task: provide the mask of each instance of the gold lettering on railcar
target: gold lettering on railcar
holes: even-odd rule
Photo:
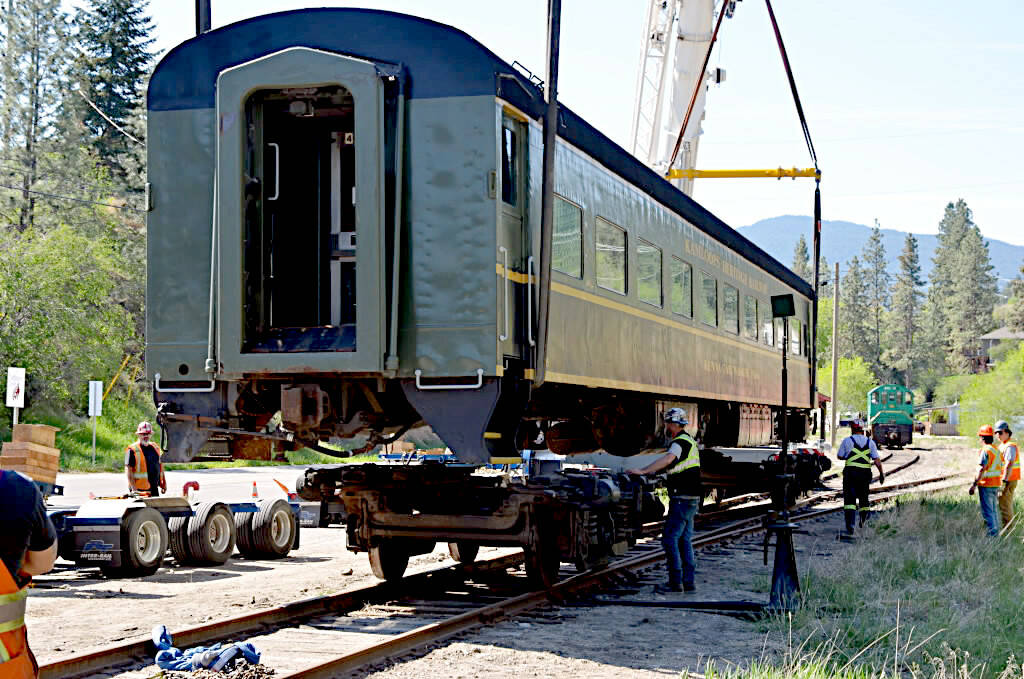
[[[704,373],[718,375],[735,379],[748,380],[753,381],[756,377],[756,372],[751,368],[709,359],[705,359],[702,361]]]
[[[739,282],[746,287],[762,294],[767,294],[769,290],[767,285],[762,281],[753,278],[744,271],[730,262],[724,260],[721,255],[717,254],[707,247],[687,239],[684,243],[684,250],[688,255],[702,259],[714,268],[723,272]]]

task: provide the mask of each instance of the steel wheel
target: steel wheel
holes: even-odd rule
[[[476,560],[479,550],[480,544],[464,542],[448,542],[449,555],[457,562],[467,564],[472,563]]]
[[[386,581],[395,581],[401,579],[408,565],[409,557],[409,551],[397,540],[386,540],[370,548],[369,553],[370,566],[375,576]]]

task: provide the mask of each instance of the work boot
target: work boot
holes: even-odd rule
[[[682,586],[677,583],[670,583],[656,585],[654,589],[654,593],[658,594],[675,593],[684,591]]]
[[[683,591],[686,592],[692,592],[696,591],[696,586],[692,583],[688,583],[683,585]]]

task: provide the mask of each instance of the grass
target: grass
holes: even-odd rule
[[[96,420],[96,451],[94,464],[92,445],[92,419],[73,414],[38,412],[31,409],[25,411],[20,419],[21,423],[48,424],[59,428],[56,437],[56,446],[61,451],[60,470],[64,472],[123,472],[125,448],[136,439],[135,430],[140,421],[147,420],[154,424],[154,441],[159,442],[161,433],[159,426],[155,423],[156,411],[147,397],[137,394],[132,399],[114,392],[103,402],[103,415]],[[304,465],[369,462],[377,459],[375,455],[364,455],[348,458],[337,458],[308,449],[285,453],[289,464]],[[195,462],[165,465],[170,470],[239,467],[276,466],[283,463],[263,460],[237,460],[228,462]],[[4,440],[9,440],[9,429],[4,432]]]
[[[716,674],[725,677],[883,677],[894,676],[970,678],[1021,676],[1024,670],[1014,658],[1024,644],[1024,549],[1022,524],[1012,523],[999,540],[986,537],[976,499],[961,492],[932,496],[922,496],[893,503],[872,522],[865,539],[843,548],[844,557],[809,564],[802,580],[801,607],[789,618],[772,619],[767,626],[776,635],[804,640],[803,647],[814,647],[814,651],[788,651],[781,667],[761,661],[740,673]],[[1016,513],[1021,516],[1024,503],[1017,502]]]

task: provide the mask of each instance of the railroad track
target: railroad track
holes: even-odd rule
[[[551,601],[574,597],[605,585],[637,580],[635,573],[664,564],[663,552],[654,540],[641,541],[634,550],[602,571],[569,574],[549,591],[531,592],[521,568],[522,553],[511,554],[473,564],[442,567],[411,575],[396,583],[382,583],[335,595],[301,600],[279,607],[173,632],[174,644],[180,649],[243,637],[261,648],[289,649],[279,664],[281,653],[274,653],[277,676],[298,678],[339,676],[363,666],[375,664],[473,628],[532,610]],[[103,647],[42,666],[41,677],[50,678],[131,672],[131,676],[145,676],[132,671],[151,664],[155,651],[148,639]],[[710,527],[695,538],[696,548],[733,540],[763,530],[764,517],[748,517]],[[835,508],[811,511],[811,507],[839,494],[835,490],[806,499],[795,507],[791,519],[799,523],[839,510]],[[956,478],[943,476],[871,490],[882,500],[893,496],[906,489]],[[334,655],[310,667],[310,658],[324,657],[328,647]]]

